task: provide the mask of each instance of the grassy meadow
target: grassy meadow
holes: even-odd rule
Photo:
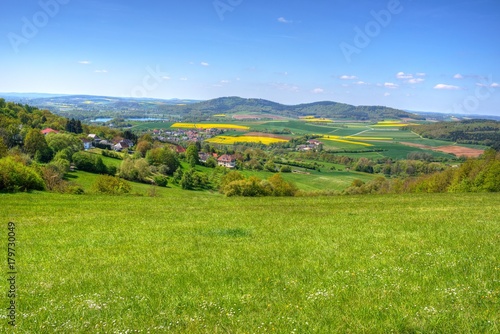
[[[226,198],[216,194],[165,189],[158,197],[124,196],[114,197],[88,194],[79,196],[39,193],[0,194],[4,273],[6,269],[7,222],[13,221],[17,223],[18,307],[16,333],[315,333],[499,333],[500,326],[500,194],[440,194],[295,198]],[[0,314],[0,332],[12,332],[6,320],[7,280],[1,279],[0,286],[3,314]]]

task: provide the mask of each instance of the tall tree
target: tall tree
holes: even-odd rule
[[[75,132],[76,134],[80,134],[83,133],[83,129],[82,124],[80,120],[77,120],[75,124]]]
[[[26,136],[24,140],[24,151],[32,157],[34,157],[37,151],[44,152],[48,147],[45,137],[40,131],[39,129],[30,129]]]
[[[197,146],[193,144],[192,144],[188,146],[188,147],[185,154],[186,154],[186,159],[190,166],[194,168],[196,164],[199,164],[199,154],[198,156],[199,151]]]

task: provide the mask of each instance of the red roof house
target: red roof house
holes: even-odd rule
[[[46,135],[50,133],[58,133],[60,132],[50,128],[47,128],[43,130],[40,132],[44,135]]]

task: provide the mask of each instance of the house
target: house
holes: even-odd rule
[[[113,149],[118,152],[121,152],[123,150],[128,150],[129,146],[130,147],[126,142],[122,141],[120,141],[120,142],[113,146]]]
[[[128,139],[123,139],[116,143],[117,144],[113,145],[113,149],[116,151],[120,152],[123,150],[127,150],[134,145],[133,141],[132,141]]]
[[[98,140],[96,144],[94,141],[94,146],[95,146],[102,149],[112,149],[114,145],[106,140]]]
[[[308,143],[309,144],[317,146],[320,146],[322,143],[321,142],[317,140],[312,139],[307,141]]]
[[[313,145],[299,145],[298,147],[297,145],[297,150],[300,151],[310,151],[315,149],[315,146]]]
[[[134,142],[132,140],[128,139],[124,139],[120,141],[120,143],[124,143],[125,144],[129,146],[127,147],[132,147],[134,146]]]
[[[236,166],[236,160],[234,156],[233,155],[229,155],[225,154],[218,158],[218,165],[221,166],[228,168],[235,168]]]
[[[87,137],[93,141],[97,141],[100,140],[99,136],[98,136],[95,134],[88,134],[88,136]]]
[[[93,146],[97,146],[101,141],[101,139],[95,134],[88,134],[87,139],[91,140]]]
[[[43,130],[40,132],[44,135],[46,135],[50,133],[56,133],[56,134],[60,132],[50,128],[47,128]]]
[[[84,149],[87,150],[91,149],[93,147],[92,142],[91,140],[87,139],[82,139],[83,145],[84,145]]]

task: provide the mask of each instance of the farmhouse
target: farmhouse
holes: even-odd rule
[[[308,151],[315,150],[316,148],[316,146],[312,144],[308,145],[301,145],[297,146],[297,150],[300,151]]]
[[[129,147],[126,143],[122,142],[118,142],[120,143],[115,144],[113,147],[114,150],[118,152],[120,152],[125,149],[128,149]]]
[[[125,149],[127,149],[133,146],[134,145],[132,141],[128,139],[122,139],[124,140],[120,140],[117,144],[116,143],[113,147],[114,150],[120,152]]]
[[[234,156],[233,155],[229,155],[225,154],[218,158],[218,165],[221,166],[228,168],[235,168],[236,166],[236,160]]]
[[[312,140],[308,140],[307,143],[313,145],[318,146],[322,144],[321,142],[317,140],[311,139]]]

